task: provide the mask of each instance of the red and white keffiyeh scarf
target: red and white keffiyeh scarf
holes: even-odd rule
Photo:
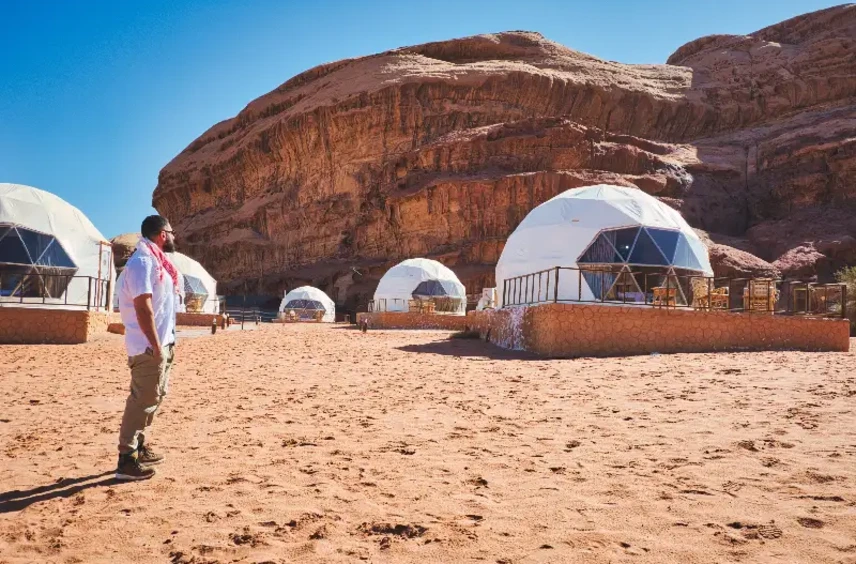
[[[172,280],[174,285],[175,294],[180,294],[179,279],[179,275],[176,268],[161,249],[147,238],[144,237],[140,239],[141,245],[137,246],[154,258],[157,265],[159,280],[163,280],[164,272],[168,273]]]

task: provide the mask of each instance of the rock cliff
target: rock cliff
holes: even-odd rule
[[[839,266],[856,260],[856,4],[804,15],[745,36],[711,36],[684,45],[663,65],[623,65],[576,52],[532,32],[511,32],[432,43],[319,66],[301,74],[254,101],[233,118],[213,126],[162,169],[152,204],[173,223],[183,250],[196,258],[229,289],[276,293],[300,283],[317,284],[347,310],[367,302],[386,267],[413,256],[435,257],[453,268],[473,293],[492,282],[493,267],[509,234],[530,209],[565,189],[600,182],[636,186],[677,207],[693,226],[709,232],[719,274],[772,271],[826,277]],[[739,250],[722,240],[741,241]]]

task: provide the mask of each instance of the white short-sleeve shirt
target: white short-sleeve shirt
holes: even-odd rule
[[[136,251],[128,261],[117,283],[119,290],[119,308],[122,322],[125,328],[125,344],[129,356],[135,356],[144,353],[151,345],[139,326],[134,305],[134,298],[144,294],[152,294],[152,302],[156,331],[161,344],[164,347],[175,342],[176,298],[174,283],[168,273],[164,272],[162,278],[158,273],[158,266],[153,256]]]

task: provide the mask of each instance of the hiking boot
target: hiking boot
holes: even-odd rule
[[[135,451],[127,454],[120,454],[117,468],[115,476],[117,480],[129,481],[136,480],[145,480],[155,476],[155,469],[142,466],[137,456],[137,452]]]
[[[165,457],[155,452],[150,448],[146,446],[144,442],[141,441],[136,452],[137,452],[137,459],[139,463],[146,466],[159,464],[164,461]]]

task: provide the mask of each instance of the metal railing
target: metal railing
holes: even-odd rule
[[[546,303],[596,303],[710,310],[832,317],[846,317],[847,289],[844,283],[823,284],[801,281],[785,281],[768,278],[744,278],[710,277],[694,274],[677,274],[670,270],[620,271],[598,268],[555,267],[549,269],[504,280],[501,293],[503,307],[536,305]]]
[[[259,319],[263,322],[271,322],[277,319],[279,313],[277,309],[265,308],[255,305],[246,305],[238,301],[230,301],[228,305],[225,307],[224,312],[232,319],[236,322],[244,321],[251,322]],[[238,300],[238,298],[233,299]]]
[[[113,287],[110,280],[87,276],[40,273],[19,274],[0,270],[0,307],[31,305],[46,307],[79,308],[89,310],[102,310],[109,311],[111,307]]]
[[[465,299],[437,297],[439,298],[427,299],[384,298],[369,301],[367,311],[370,312],[413,312],[439,314],[463,314],[466,310],[467,302]]]

